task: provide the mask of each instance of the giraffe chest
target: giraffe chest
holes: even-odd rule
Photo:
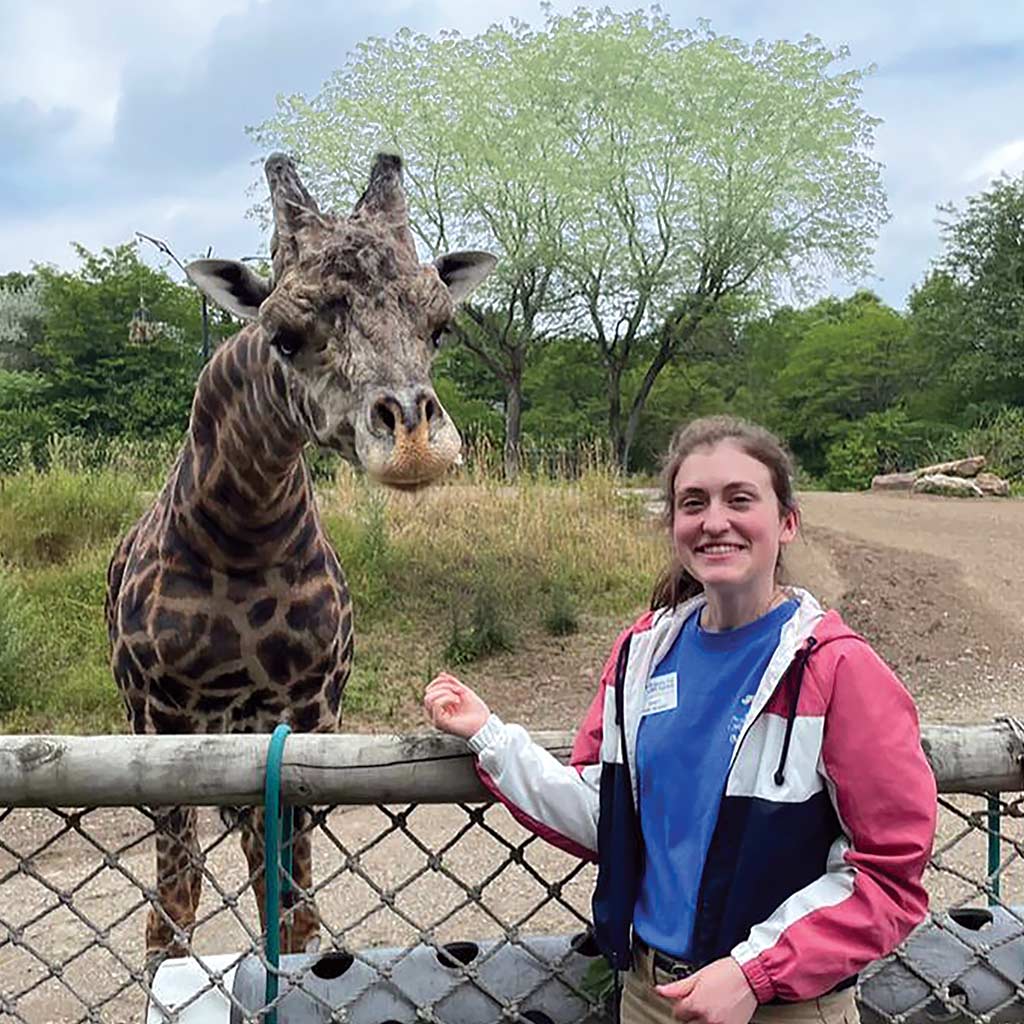
[[[337,722],[342,691],[351,663],[351,604],[343,576],[328,548],[294,564],[239,574],[216,572],[174,561],[151,566],[142,552],[122,588],[116,616],[122,643],[114,647],[114,671],[123,690],[139,689],[149,719],[156,715],[155,731],[180,731],[187,721],[188,729],[207,728],[213,731],[260,730],[289,717],[299,729],[329,728]]]

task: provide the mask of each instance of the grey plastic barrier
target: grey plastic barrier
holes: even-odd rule
[[[885,1019],[875,1008],[888,1016],[902,1015],[906,1024],[952,1024],[973,1019],[962,1011],[964,1007],[974,1015],[988,1014],[992,1024],[1024,1021],[1024,1001],[1015,997],[1014,983],[1019,985],[1024,977],[1024,907],[963,908],[937,915],[939,923],[929,922],[916,929],[906,941],[905,954],[914,969],[895,959],[881,962],[877,968],[870,968],[863,974],[860,992],[860,1007],[863,1024],[884,1024]],[[935,990],[948,992],[946,1001],[934,995]],[[910,1014],[910,1009],[928,999],[927,1004]]]
[[[416,1024],[418,1007],[433,1004],[438,1018],[449,1024],[483,1024],[505,1020],[504,1005],[515,1004],[521,1015],[534,1024],[600,1024],[603,1020],[580,993],[586,971],[599,955],[592,938],[583,934],[571,937],[523,937],[516,941],[458,942],[437,949],[421,945],[410,950],[395,948],[369,949],[356,956],[343,952],[282,956],[278,1024],[316,1024],[331,1021],[331,1012],[345,1006],[349,1024]],[[250,1015],[264,1006],[265,968],[258,958],[250,956],[236,968],[232,991],[236,1000]],[[236,1005],[231,1011],[231,1024],[243,1021],[243,1011]]]

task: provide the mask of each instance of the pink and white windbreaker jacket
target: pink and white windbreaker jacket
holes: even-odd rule
[[[711,846],[700,872],[699,906],[693,937],[694,960],[702,964],[730,954],[739,964],[760,1002],[804,1000],[852,983],[864,965],[890,952],[927,913],[927,895],[920,881],[935,837],[936,783],[921,748],[916,708],[902,684],[863,639],[848,629],[835,611],[825,613],[808,592],[792,589],[801,606],[784,627],[733,751]],[[676,609],[646,614],[618,638],[606,664],[598,692],[577,735],[568,767],[531,741],[525,730],[494,715],[470,741],[482,779],[520,820],[558,846],[594,860],[620,885],[615,868],[630,861],[621,850],[636,839],[605,828],[599,845],[599,823],[625,754],[636,805],[635,752],[646,679],[673,643],[684,621],[704,602],[700,597]],[[616,667],[620,662],[625,752],[615,718]],[[608,911],[604,901],[595,903],[595,925]],[[624,893],[635,891],[635,879],[621,878]],[[618,658],[628,637],[628,656]]]

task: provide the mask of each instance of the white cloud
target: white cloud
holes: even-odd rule
[[[140,5],[131,0],[49,0],[44,4],[4,6],[4,31],[0,40],[0,99],[28,97],[44,109],[73,108],[80,112],[79,141],[84,145],[99,145],[112,134],[125,66],[136,59],[143,62],[173,54],[182,62],[204,46],[222,17],[249,7],[247,0],[190,0]]]
[[[975,183],[981,180],[988,181],[1004,173],[1013,176],[1024,173],[1024,138],[1019,138],[998,146],[987,153],[980,159],[969,167],[962,179],[964,183]]]

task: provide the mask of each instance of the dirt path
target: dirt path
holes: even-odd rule
[[[951,573],[961,573],[965,582],[1000,614],[1008,617],[1018,630],[1024,632],[1024,500],[963,501],[924,495],[909,496],[884,494],[811,492],[800,495],[806,525],[828,529],[873,546],[880,546],[949,560]]]
[[[867,637],[898,672],[917,700],[923,719],[936,722],[990,720],[1001,713],[1024,717],[1024,501],[967,502],[924,496],[816,493],[803,495],[807,542],[820,561],[830,561],[843,592],[835,603],[850,623]]]

